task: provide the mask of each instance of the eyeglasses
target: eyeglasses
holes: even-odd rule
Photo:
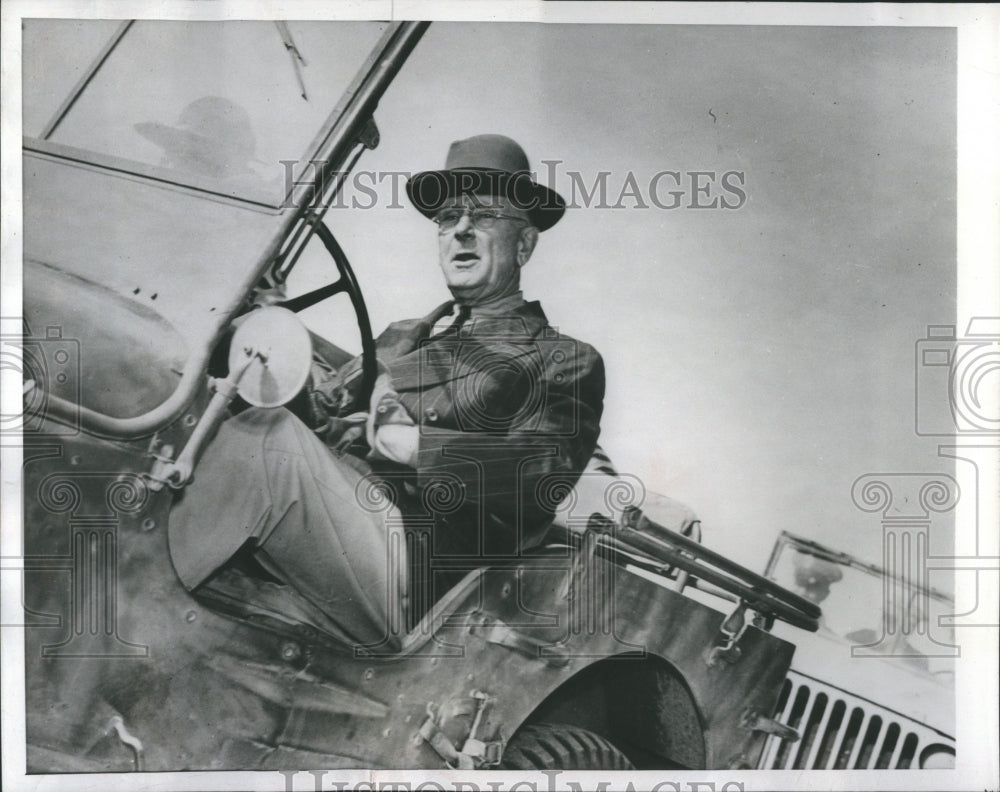
[[[493,209],[479,208],[448,208],[438,212],[433,219],[439,228],[439,233],[444,233],[454,228],[465,215],[469,216],[472,226],[479,230],[491,230],[499,219],[508,219],[523,222],[527,222],[526,218],[504,214]]]

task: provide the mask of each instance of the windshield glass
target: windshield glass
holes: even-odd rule
[[[24,20],[22,37],[24,101],[22,107],[23,135],[32,138],[42,138],[47,124],[58,114],[60,106],[70,96],[91,65],[122,23],[116,20],[86,20],[49,19],[45,20]]]
[[[822,606],[821,630],[833,633],[855,646],[876,646],[878,652],[918,667],[928,668],[928,658],[940,655],[941,644],[954,644],[954,627],[940,625],[939,617],[955,613],[954,604],[943,594],[913,585],[901,585],[880,571],[844,556],[842,560],[814,552],[793,542],[783,541],[773,561],[768,577],[785,587]]]
[[[25,134],[126,161],[126,169],[273,205],[281,204],[287,184],[286,166],[300,175],[325,122],[387,25],[373,22],[201,22],[139,21],[129,24],[118,42],[122,24],[102,21],[65,23],[58,20],[27,20],[24,37],[34,46],[24,69],[25,106],[35,108],[25,124]],[[76,46],[82,29],[87,47]],[[84,78],[100,62],[89,81]]]

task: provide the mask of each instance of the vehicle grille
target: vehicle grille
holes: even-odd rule
[[[777,720],[797,730],[801,736],[800,741],[790,742],[773,736],[768,738],[759,765],[760,769],[891,769],[920,768],[922,758],[938,751],[954,754],[954,741],[924,725],[834,687],[791,671],[784,684],[777,706]]]

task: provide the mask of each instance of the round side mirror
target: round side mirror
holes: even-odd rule
[[[269,306],[254,311],[243,321],[232,337],[228,361],[230,374],[242,368],[246,368],[237,386],[238,394],[249,404],[259,407],[276,407],[286,404],[303,388],[310,372],[312,357],[312,345],[308,330],[293,312],[283,307]]]

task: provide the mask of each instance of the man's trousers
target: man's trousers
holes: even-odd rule
[[[358,644],[377,644],[386,638],[390,613],[398,613],[407,588],[406,544],[400,510],[372,489],[374,481],[363,474],[364,462],[336,457],[310,429],[287,410],[251,408],[223,423],[195,469],[194,479],[171,512],[169,528],[170,553],[178,575],[188,590],[196,589],[247,544],[257,561],[270,573],[291,586],[334,621],[347,637]]]

